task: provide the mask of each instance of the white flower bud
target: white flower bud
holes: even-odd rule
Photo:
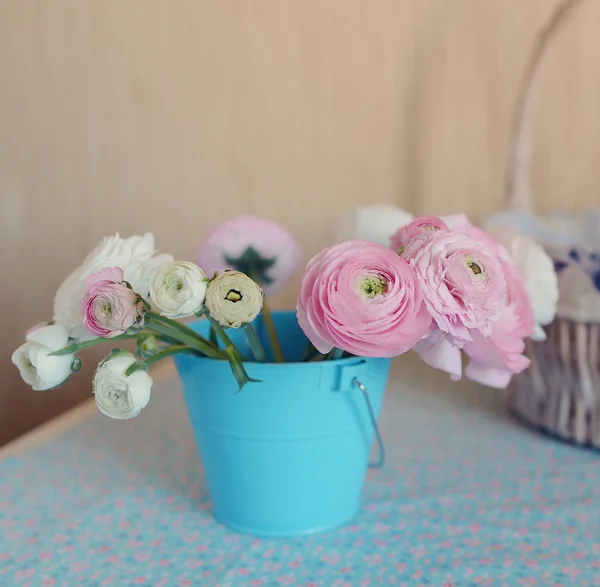
[[[68,379],[72,372],[72,367],[74,359],[74,354],[69,354],[54,356],[50,354],[67,346],[68,338],[68,331],[60,325],[49,325],[34,329],[27,334],[25,343],[18,348],[12,355],[12,362],[17,366],[24,381],[34,389],[38,391],[51,389],[58,386]]]
[[[415,216],[395,206],[386,204],[377,204],[379,205],[362,206],[345,213],[338,227],[337,236],[337,241],[342,242],[350,240],[364,240],[380,244],[389,248],[391,238],[399,228],[409,224]]]
[[[138,415],[149,402],[153,380],[145,370],[139,370],[128,376],[124,375],[127,369],[137,361],[135,356],[128,351],[120,350],[109,355],[104,361],[100,363],[93,377],[93,389],[97,406],[102,413],[114,419],[129,419]]]
[[[227,271],[215,277],[210,283],[206,293],[205,306],[210,316],[221,326],[227,328],[238,328],[253,321],[262,310],[264,302],[264,294],[260,286],[245,274],[237,271]]]
[[[161,310],[161,315],[174,319],[190,316],[201,310],[203,306],[207,288],[208,279],[205,273],[196,264],[189,262],[171,262],[161,267],[155,275],[150,285],[150,294],[154,304]]]

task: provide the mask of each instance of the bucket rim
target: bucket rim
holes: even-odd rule
[[[346,358],[323,361],[297,361],[275,362],[269,361],[265,362],[249,361],[242,361],[243,366],[257,366],[281,369],[290,368],[304,368],[302,369],[312,368],[316,369],[325,366],[341,366],[353,364],[358,364],[370,360],[389,360],[372,357],[352,356]],[[180,354],[173,357],[176,362],[180,361],[191,360],[215,364],[229,364],[227,359],[217,359],[196,354]]]
[[[250,360],[246,360],[241,363],[246,366],[275,368],[280,370],[301,368],[305,370],[314,369],[318,369],[324,366],[330,367],[351,365],[356,364],[370,360],[376,361],[381,359],[377,357],[368,357],[352,355],[352,356],[339,359],[332,359],[325,361],[286,361],[281,363],[273,361],[261,362]],[[213,364],[228,364],[227,359],[216,359],[199,355],[182,354],[174,356],[175,362],[190,360]],[[297,315],[296,310],[276,310],[271,312],[274,317],[279,316],[284,316]],[[194,330],[196,325],[204,323],[206,319],[202,317],[186,322],[186,325]]]

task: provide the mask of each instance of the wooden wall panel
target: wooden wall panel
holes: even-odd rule
[[[160,248],[189,259],[207,226],[233,214],[252,211],[284,222],[305,245],[307,256],[330,242],[343,209],[365,203],[392,202],[420,212],[446,213],[466,209],[478,219],[501,207],[510,123],[517,87],[535,34],[553,7],[551,0],[173,0],[1,0],[0,5],[0,242],[2,257],[0,372],[0,443],[89,394],[89,376],[78,376],[68,390],[36,395],[20,382],[8,358],[28,325],[51,314],[51,296],[63,277],[104,234],[155,231]],[[536,124],[535,186],[542,210],[582,208],[598,203],[600,122],[596,104],[600,86],[600,3],[589,1],[559,41],[550,60]],[[275,301],[280,306],[294,303],[293,286]]]

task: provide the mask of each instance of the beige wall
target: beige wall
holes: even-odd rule
[[[544,0],[0,0],[0,242],[2,253],[0,388],[0,443],[90,393],[89,373],[75,379],[68,389],[36,395],[20,382],[8,358],[28,325],[50,315],[53,292],[64,276],[104,234],[155,231],[160,248],[190,258],[206,227],[239,212],[258,212],[283,222],[303,241],[307,256],[329,242],[342,209],[367,202],[392,202],[420,212],[446,213],[466,209],[478,219],[501,207],[511,111],[534,34],[547,17],[555,2]],[[536,121],[534,180],[542,210],[581,208],[598,202],[600,135],[600,2],[588,2],[556,45],[544,78],[544,93]],[[295,294],[292,287],[277,303],[291,305]]]

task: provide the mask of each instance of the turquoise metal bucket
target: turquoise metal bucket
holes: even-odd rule
[[[345,524],[357,514],[371,446],[375,430],[369,411],[367,399],[358,386],[358,382],[366,388],[374,416],[379,414],[390,365],[390,359],[352,358],[324,362],[245,363],[248,375],[262,382],[247,384],[240,393],[227,362],[190,355],[177,355],[175,360],[182,383],[183,392],[204,469],[216,519],[233,530],[257,536],[286,536],[317,533]],[[307,340],[298,324],[295,312],[280,312],[273,315],[286,361],[299,361],[307,347]],[[229,335],[244,355],[251,356],[243,332],[229,329]],[[255,325],[265,348],[269,348],[262,321],[258,319]],[[209,326],[205,320],[190,324],[198,332],[207,335]]]

